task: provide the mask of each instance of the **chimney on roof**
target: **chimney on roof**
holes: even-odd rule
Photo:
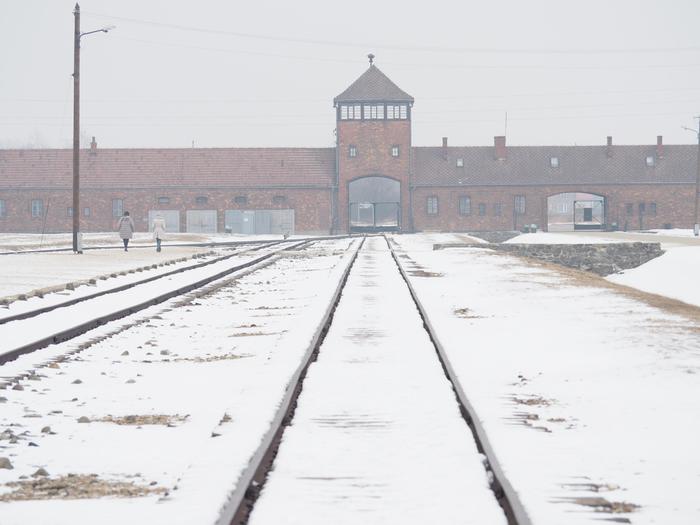
[[[609,159],[613,156],[613,140],[612,136],[607,136],[606,154]]]
[[[657,139],[656,154],[659,159],[663,158],[664,156],[663,140],[663,136],[658,134]]]
[[[494,136],[494,158],[497,160],[506,160],[506,136]]]
[[[443,160],[447,160],[448,154],[447,156],[448,138],[446,137],[442,137],[442,156]]]
[[[96,155],[97,153],[97,145],[95,137],[93,135],[90,145],[90,155]]]

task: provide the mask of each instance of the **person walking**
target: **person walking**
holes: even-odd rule
[[[128,211],[125,211],[123,215],[119,220],[118,225],[118,230],[119,234],[123,241],[125,251],[128,251],[128,246],[129,240],[133,237],[133,233],[135,228],[134,223]]]
[[[156,251],[161,253],[161,244],[164,234],[166,230],[166,224],[164,219],[161,214],[157,214],[153,222],[153,235],[156,242]]]

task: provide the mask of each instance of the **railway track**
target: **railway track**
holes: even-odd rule
[[[302,248],[317,240],[304,239],[288,243],[276,241],[241,252],[236,252],[197,264],[92,294],[13,316],[7,316],[0,321],[0,365],[13,360],[20,356],[47,346],[68,340],[108,322],[113,321],[186,293],[243,270],[269,262],[280,252]],[[235,258],[244,255],[252,255],[244,261],[235,264]],[[273,247],[268,253],[256,256],[251,253]],[[191,278],[175,279],[186,275]],[[281,243],[285,246],[273,249]]]
[[[391,447],[407,447],[414,455],[410,461],[447,464],[470,465],[474,494],[457,491],[452,502],[459,511],[463,499],[471,500],[468,507],[484,509],[473,523],[507,523],[511,525],[530,525],[530,520],[499,464],[496,455],[460,384],[389,240],[374,238],[358,250],[335,291],[332,305],[328,309],[304,358],[286,389],[286,394],[268,431],[221,511],[216,525],[235,525],[280,522],[297,522],[356,523],[370,515],[407,522],[402,514],[413,506],[411,498],[429,500],[440,492],[451,493],[447,486],[432,494],[436,487],[422,478],[415,482],[427,486],[424,494],[412,492],[408,500],[391,500],[397,486],[383,486],[381,477],[364,476],[355,468],[365,457],[351,455],[356,448],[379,464],[385,463]],[[420,427],[430,424],[430,413],[445,410],[441,415],[449,418],[450,408],[452,404],[463,426],[452,420],[454,446],[460,447],[465,433],[473,438],[471,457],[462,464],[459,460],[465,452],[461,449],[452,457],[441,459],[441,443],[428,451],[412,441],[414,431],[427,442],[435,437],[421,432]],[[377,373],[371,361],[399,359],[397,369],[414,359],[416,367],[435,383],[434,391],[397,383],[394,392],[381,382],[395,381],[389,377],[378,378],[379,383],[362,382]],[[440,396],[440,404],[407,416],[400,408],[408,391]],[[352,376],[351,362],[367,358],[370,365],[343,387],[341,377],[329,379],[322,374],[332,374],[334,363]],[[343,500],[352,500],[353,496],[378,514],[339,515],[332,510]],[[386,328],[372,318],[382,316],[381,307],[407,303],[414,317],[387,318]],[[411,427],[404,433],[392,434],[392,438],[407,442],[382,441],[375,436],[392,431],[393,424]],[[384,349],[402,344],[406,354],[382,356]],[[358,388],[378,395],[366,404],[356,404],[353,399],[367,395]],[[489,495],[478,491],[479,481],[490,480]],[[439,518],[441,504],[436,500],[428,515]],[[370,414],[375,404],[388,411],[384,416]],[[398,471],[405,467],[400,456],[393,465]],[[466,484],[453,475],[452,483],[461,488]],[[394,339],[404,330],[412,339]],[[334,437],[339,448],[329,455],[323,449],[334,448]],[[343,341],[355,340],[343,354]],[[394,397],[396,402],[382,403],[382,396]],[[336,461],[338,455],[349,455],[349,461]],[[372,507],[372,498],[388,500]],[[361,304],[367,312],[353,310],[353,305]],[[353,431],[355,426],[368,429],[366,433]],[[410,351],[412,346],[421,347],[416,356]],[[332,492],[339,482],[341,494]],[[441,477],[442,471],[435,471],[430,476]],[[421,414],[427,421],[414,422]],[[441,436],[449,450],[449,439]],[[337,462],[342,466],[324,468]],[[465,516],[474,511],[466,507]],[[386,242],[385,250],[377,244]],[[330,427],[339,427],[335,434]],[[373,483],[380,488],[372,491]],[[328,506],[322,502],[328,496]]]

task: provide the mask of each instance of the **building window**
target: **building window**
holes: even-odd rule
[[[459,196],[459,213],[463,216],[467,216],[471,214],[471,201],[469,196]]]
[[[645,203],[639,203],[638,207],[640,216],[641,215],[644,214],[646,210],[645,209]]]
[[[550,167],[554,168],[558,168],[559,166],[559,158],[557,157],[551,157],[550,160]]]
[[[345,105],[341,105],[340,108],[340,119],[343,120],[347,120],[348,118],[348,107]]]
[[[90,217],[91,215],[91,211],[90,207],[85,207],[83,211],[83,216],[86,217]]]
[[[648,167],[652,167],[655,166],[655,157],[650,155],[646,157],[646,164]]]
[[[349,157],[353,158],[357,157],[357,147],[354,145],[350,145],[348,151],[348,153]]]
[[[372,105],[368,104],[363,106],[363,118],[366,120],[384,120],[384,105]]]
[[[31,201],[31,211],[32,217],[42,217],[43,215],[43,201],[40,199],[35,199]]]
[[[197,196],[195,199],[195,203],[198,205],[204,205],[208,203],[208,197],[204,196]]]
[[[407,105],[403,104],[404,105],[387,105],[386,110],[387,119],[393,120],[398,119],[407,119]]]
[[[399,146],[397,145],[395,145],[391,147],[391,156],[394,157],[399,157]]]
[[[277,205],[281,205],[286,203],[286,196],[282,195],[277,195],[273,196],[273,204]]]
[[[5,200],[1,199],[0,200],[0,218],[2,218],[6,217],[7,213]]]
[[[657,204],[654,202],[650,203],[649,202],[648,211],[648,215],[651,216],[656,216],[657,214]]]
[[[341,120],[358,120],[362,118],[361,105],[340,105],[340,116]]]
[[[463,158],[457,158],[456,162],[456,166],[458,167],[462,167],[464,166],[464,162]]]
[[[158,204],[161,205],[166,205],[170,204],[170,199],[169,197],[161,196],[162,197],[158,197]]]
[[[243,205],[247,204],[247,197],[242,195],[240,196],[238,196],[234,197],[234,203],[236,204]]]
[[[500,203],[494,203],[493,208],[494,217],[495,216],[501,216],[502,212],[502,204]]]
[[[427,214],[430,215],[437,215],[438,213],[438,197],[436,196],[431,196],[427,198]]]
[[[633,205],[632,203],[628,203],[625,205],[626,211],[626,215],[630,216],[633,215],[633,209],[634,211]]]
[[[67,207],[66,211],[67,217],[73,217],[73,207]]]
[[[526,199],[524,195],[516,195],[514,198],[514,206],[516,214],[522,215],[525,214],[526,208]]]
[[[112,211],[113,217],[120,217],[123,215],[124,207],[123,203],[123,199],[113,199],[112,202]]]
[[[478,206],[478,210],[479,216],[485,216],[486,214],[486,204],[482,203],[481,202]]]

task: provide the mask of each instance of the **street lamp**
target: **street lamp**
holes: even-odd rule
[[[74,31],[74,70],[73,74],[74,84],[74,109],[73,132],[73,198],[72,202],[73,228],[73,251],[76,253],[82,253],[82,248],[78,243],[78,235],[80,227],[79,179],[79,109],[80,105],[79,101],[80,85],[80,39],[84,36],[95,33],[102,32],[106,33],[115,27],[113,25],[96,30],[83,33],[80,32],[80,6],[76,3],[74,11],[75,28]]]
[[[696,182],[694,200],[694,235],[697,237],[700,233],[699,207],[700,189],[700,117],[695,117],[698,121],[698,129],[689,128],[682,126],[683,129],[694,132],[697,136],[698,142],[698,156],[697,165]]]

